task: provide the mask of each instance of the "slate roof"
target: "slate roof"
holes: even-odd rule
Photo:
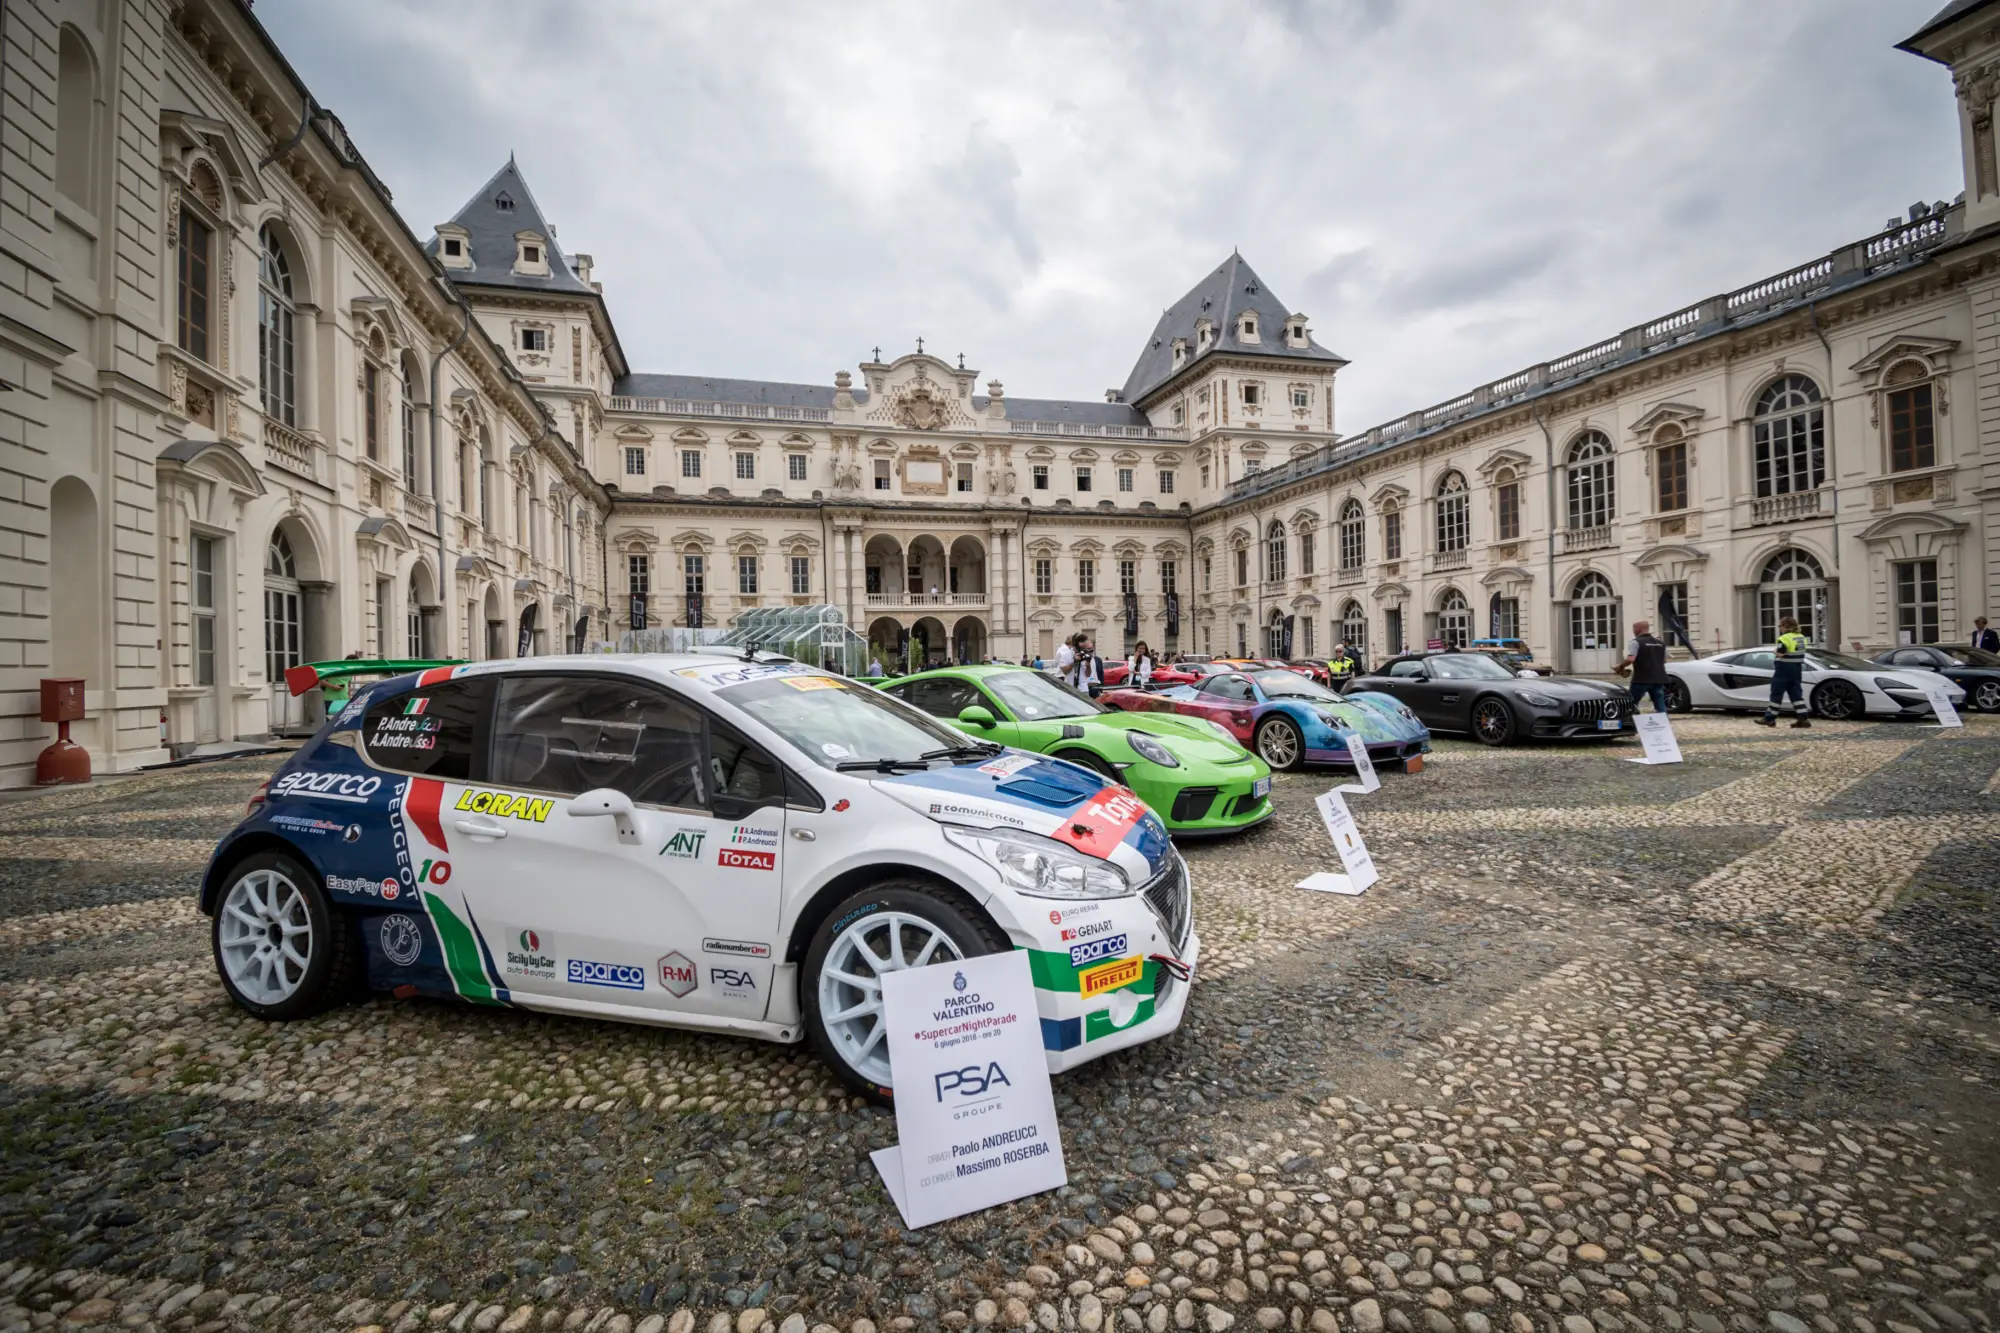
[[[1178,373],[1172,358],[1173,338],[1184,337],[1191,352],[1196,345],[1196,320],[1206,317],[1212,321],[1215,335],[1208,348],[1184,362],[1182,368],[1218,353],[1293,361],[1306,360],[1344,366],[1347,360],[1313,342],[1301,349],[1285,345],[1284,326],[1292,312],[1266,287],[1239,253],[1234,253],[1164,313],[1124,385],[1123,398],[1133,405]],[[1246,311],[1258,313],[1260,342],[1245,345],[1237,340],[1237,318]]]
[[[1008,420],[1020,421],[1055,422],[1096,425],[1114,425],[1143,427],[1150,424],[1144,414],[1128,403],[1032,399],[1007,397],[1005,403]],[[975,396],[972,401],[975,409],[983,412],[989,400],[983,396]]]
[[[576,277],[511,154],[508,161],[461,209],[450,221],[468,232],[471,268],[446,267],[447,274],[459,285],[495,286],[595,296],[594,290]],[[547,277],[514,273],[517,232],[533,232],[543,237],[549,272]],[[438,255],[440,239],[434,235],[425,245],[426,254]],[[512,203],[510,208],[501,207],[503,197]]]
[[[1941,28],[1993,2],[1993,0],[1952,0],[1935,14],[1920,30],[1904,41],[1898,44],[1897,49],[1919,54],[1914,44]]]
[[[706,402],[784,406],[832,410],[835,392],[833,386],[672,374],[634,373],[617,378],[612,393],[622,397],[678,399]],[[1008,420],[1107,425],[1147,426],[1145,415],[1126,403],[1010,398],[1005,399]],[[974,395],[970,401],[974,412],[984,413],[990,400],[985,395]],[[857,387],[851,391],[858,405],[867,403],[868,391]]]

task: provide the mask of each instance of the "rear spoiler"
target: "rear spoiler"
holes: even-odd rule
[[[385,678],[417,672],[436,667],[460,665],[459,660],[379,659],[345,659],[337,661],[303,664],[287,668],[284,680],[290,694],[296,697],[329,683],[336,683],[358,675]]]

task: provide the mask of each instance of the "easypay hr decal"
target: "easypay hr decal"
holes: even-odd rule
[[[541,823],[546,821],[554,806],[552,798],[534,798],[500,791],[467,789],[460,796],[454,807],[458,810]]]

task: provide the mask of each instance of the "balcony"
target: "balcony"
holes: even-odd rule
[[[1463,549],[1447,551],[1438,551],[1432,557],[1431,566],[1432,572],[1439,572],[1465,569],[1469,567],[1470,561],[1469,551]]]
[[[267,460],[272,464],[307,478],[317,480],[316,460],[318,447],[315,441],[298,430],[266,417],[263,424],[263,439]]]
[[[752,420],[802,422],[828,422],[833,418],[830,409],[768,404],[742,404],[684,399],[613,396],[610,400],[610,411],[665,415],[706,417],[730,420]]]
[[[1751,501],[1751,526],[1760,526],[1798,521],[1817,517],[1823,512],[1822,503],[1823,490],[1817,489],[1756,498]]]
[[[1611,547],[1615,543],[1611,524],[1601,524],[1585,527],[1572,527],[1562,531],[1562,552],[1568,554]]]
[[[1360,567],[1349,569],[1342,569],[1337,571],[1334,580],[1335,586],[1351,586],[1360,584],[1365,581],[1365,568]]]
[[[899,592],[871,592],[866,595],[866,605],[871,608],[942,608],[946,607],[969,608],[986,607],[990,595],[986,592],[921,593]]]
[[[1181,441],[1189,437],[1185,427],[1163,427],[1022,420],[1009,420],[1009,432],[1013,434],[1068,436],[1097,438]]]

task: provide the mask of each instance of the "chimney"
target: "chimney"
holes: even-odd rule
[[[591,278],[593,259],[591,255],[584,253],[578,253],[572,257],[577,278],[586,285],[591,285]]]

